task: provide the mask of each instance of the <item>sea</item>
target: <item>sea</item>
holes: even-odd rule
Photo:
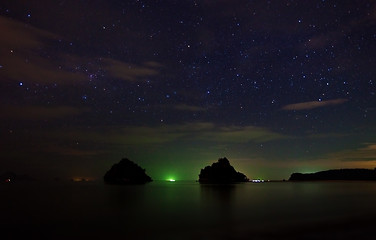
[[[319,182],[281,182],[247,183],[223,185],[203,184],[193,181],[178,181],[174,182],[156,181],[143,185],[107,185],[102,182],[45,182],[36,181],[24,183],[0,184],[0,239],[164,239],[281,239],[376,239],[376,182],[351,181]]]

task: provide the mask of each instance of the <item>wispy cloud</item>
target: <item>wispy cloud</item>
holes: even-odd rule
[[[20,22],[15,20],[0,16],[0,27],[5,34],[0,37],[1,49],[3,51],[7,50],[10,46],[14,51],[25,49],[32,49],[43,45],[43,40],[53,39],[57,37],[56,35],[51,33],[31,26]]]
[[[162,65],[156,62],[147,62],[141,65],[138,65],[124,62],[113,59],[107,58],[103,58],[102,60],[105,66],[104,67],[112,77],[123,80],[130,81],[142,80],[148,77],[155,76],[159,74],[159,70]]]
[[[287,137],[278,133],[271,131],[267,129],[253,126],[241,126],[243,127],[235,126],[230,126],[228,127],[217,127],[209,131],[205,131],[200,134],[200,138],[209,141],[213,142],[234,143],[240,143],[255,142],[259,143],[266,142],[279,139],[285,138]]]
[[[0,16],[0,28],[4,33],[0,38],[0,61],[1,69],[0,73],[1,81],[10,81],[27,82],[43,84],[50,84],[69,85],[83,82],[88,79],[84,72],[77,70],[82,63],[86,61],[85,57],[70,54],[68,55],[62,52],[58,53],[54,52],[53,57],[47,55],[52,44],[59,44],[57,40],[62,38],[57,35],[17,21]],[[104,58],[98,57],[101,67],[107,71],[108,75],[121,80],[132,81],[142,80],[146,78],[158,75],[163,65],[157,62],[147,61],[141,64],[128,63],[109,58]]]
[[[206,111],[208,109],[201,107],[192,105],[180,104],[179,105],[175,105],[174,108],[175,109],[183,111],[198,112]]]
[[[104,141],[109,144],[130,145],[170,144],[169,143],[182,141],[187,142],[204,142],[208,144],[235,144],[253,142],[259,143],[271,141],[287,137],[285,136],[267,129],[253,126],[219,126],[213,123],[207,122],[197,122],[195,123],[189,123],[178,125],[164,125],[152,127],[148,126],[124,126],[108,127],[86,130],[80,130],[66,131],[56,134],[61,137],[65,136],[66,138],[79,139],[83,141]]]
[[[81,149],[78,147],[74,148],[74,147],[63,146],[59,145],[55,145],[48,143],[47,143],[44,149],[45,149],[46,152],[57,154],[65,156],[85,157],[88,157],[98,155],[103,153],[104,152],[94,149],[96,150],[87,150]]]
[[[321,49],[326,47],[330,44],[336,44],[344,39],[345,34],[349,34],[354,31],[359,31],[359,27],[371,25],[375,25],[376,15],[376,4],[372,3],[368,8],[370,9],[368,13],[355,19],[344,23],[338,26],[335,30],[324,33],[326,34],[321,33],[318,35],[313,35],[303,44],[302,48]]]
[[[335,40],[340,36],[340,32],[338,31],[334,32],[330,32],[330,33],[313,36],[305,42],[302,48],[319,49],[321,49],[325,47]]]
[[[318,101],[313,101],[297,103],[286,105],[283,108],[282,106],[282,110],[292,111],[295,110],[295,111],[302,110],[306,110],[323,107],[330,106],[332,106],[342,104],[348,101],[347,99],[332,99],[334,100]]]
[[[0,109],[4,114],[1,115],[0,119],[17,120],[41,120],[61,118],[65,117],[78,115],[89,110],[84,109],[68,106],[59,106],[49,107],[34,105],[28,105],[24,106],[0,106]]]
[[[330,157],[336,159],[340,161],[353,161],[357,162],[366,161],[376,161],[376,143],[365,143],[364,142],[363,147],[357,149],[351,150],[347,150],[331,154]]]
[[[1,68],[0,75],[2,81],[17,81],[48,84],[54,83],[67,85],[80,82],[85,79],[85,75],[80,73],[75,73],[68,70],[64,70],[61,66],[64,65],[58,60],[58,56],[51,58],[40,53],[41,49],[49,51],[47,42],[58,40],[58,36],[54,34],[8,18],[0,17],[0,28],[5,33],[0,38],[0,60]]]

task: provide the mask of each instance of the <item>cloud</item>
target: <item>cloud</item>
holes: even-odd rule
[[[163,66],[163,65],[157,62],[153,61],[147,61],[149,62],[145,62],[144,65],[150,67],[158,68],[162,68]]]
[[[335,152],[329,153],[320,158],[315,161],[316,166],[321,164],[321,170],[337,168],[368,168],[372,169],[375,168],[376,158],[376,143],[372,142],[373,143],[363,143],[361,147],[352,149],[343,150]]]
[[[86,109],[82,109],[74,107],[68,106],[59,106],[49,107],[33,105],[27,106],[6,106],[0,107],[2,114],[0,118],[2,119],[23,120],[43,120],[61,118],[69,116],[73,116],[78,115],[88,110]]]
[[[320,139],[337,138],[342,138],[347,137],[350,135],[347,133],[314,133],[316,134],[311,134],[306,136],[307,138],[314,139]]]
[[[3,32],[7,32],[0,37],[0,81],[8,81],[25,82],[45,84],[74,85],[85,82],[87,78],[86,74],[82,71],[77,70],[77,66],[81,66],[85,62],[90,62],[84,57],[56,51],[56,45],[64,43],[57,42],[61,37],[53,33],[39,29],[27,24],[0,16],[0,28]],[[135,81],[158,75],[163,65],[157,62],[152,61],[148,61],[142,64],[132,64],[109,58],[99,58],[101,67],[111,76],[118,79],[129,81]]]
[[[174,142],[190,142],[194,143],[203,142],[211,144],[235,144],[253,142],[260,143],[281,139],[287,137],[264,128],[249,126],[219,126],[213,123],[207,122],[197,122],[195,123],[189,123],[178,125],[164,125],[151,127],[149,126],[127,126],[105,127],[87,130],[87,129],[78,130],[76,129],[71,131],[67,130],[54,134],[58,136],[71,139],[76,139],[79,141],[88,141],[103,142],[108,144],[129,145],[134,145],[167,144]]]
[[[371,26],[375,25],[376,15],[376,5],[374,2],[373,5],[368,7],[369,10],[367,14],[363,15],[364,16],[359,15],[359,17],[354,19],[350,21],[346,21],[341,25],[340,25],[332,31],[330,31],[324,34],[314,35],[312,36],[303,44],[302,49],[308,48],[315,49],[322,49],[330,45],[337,45],[341,41],[345,40],[344,36],[349,36],[353,31],[358,32],[360,27],[367,26]]]
[[[157,128],[151,128],[133,129],[133,133],[141,134],[149,137],[145,139],[160,139],[165,142],[181,140],[188,141],[201,141],[215,143],[224,143],[228,144],[254,142],[265,142],[283,138],[284,136],[266,129],[252,126],[246,126],[242,127],[236,126],[223,127],[207,122],[200,122],[196,123],[192,123],[181,125],[174,125]]]
[[[151,127],[149,126],[123,126],[101,127],[89,130],[83,129],[66,130],[63,132],[58,131],[53,135],[71,139],[77,139],[84,142],[87,141],[103,142],[108,144],[125,145],[139,145],[162,144],[178,141],[179,139],[190,138],[194,137],[197,133],[214,128],[214,125],[210,123],[191,123],[193,124],[173,125],[164,125]]]
[[[354,150],[348,150],[335,153],[330,155],[330,157],[336,159],[340,161],[357,161],[355,162],[364,161],[376,161],[376,143],[363,143],[364,147],[359,148]]]
[[[77,146],[76,148],[63,146],[60,145],[60,146],[50,144],[46,144],[48,145],[44,148],[45,150],[45,152],[57,154],[65,156],[71,156],[80,157],[93,156],[98,155],[103,153],[102,151],[94,150],[87,150],[79,149]]]
[[[232,126],[228,127],[217,127],[210,130],[212,131],[205,131],[201,133],[199,137],[202,139],[213,142],[234,143],[240,143],[255,142],[259,143],[271,141],[279,139],[286,138],[287,137],[277,133],[273,132],[267,129],[253,126],[246,126],[242,127],[236,126]]]
[[[25,62],[25,56],[8,56],[8,59],[4,62],[0,76],[3,76],[3,79],[7,79],[12,81],[23,82],[28,82],[44,84],[52,84],[67,85],[76,84],[81,82],[85,80],[85,76],[79,73],[74,73],[67,71],[62,70],[56,65],[52,63],[47,59],[42,58],[33,56],[28,58],[29,60]]]
[[[175,105],[174,108],[175,109],[182,111],[198,112],[202,112],[207,110],[206,108],[190,105],[182,104],[178,104],[180,105]]]
[[[85,79],[84,75],[79,73],[75,73],[68,70],[63,70],[61,66],[65,65],[58,61],[59,56],[50,53],[48,47],[49,47],[47,43],[58,39],[58,36],[54,34],[8,18],[0,17],[0,28],[5,33],[0,38],[0,63],[1,67],[0,76],[2,81],[12,81],[27,82],[49,84],[53,83],[60,84],[71,84],[80,82]],[[49,54],[55,57],[45,56]]]
[[[318,101],[314,101],[298,103],[286,105],[287,106],[282,107],[282,110],[292,111],[303,110],[307,110],[321,107],[332,106],[342,104],[348,101],[347,99],[333,99],[335,100]]]
[[[321,49],[327,46],[336,40],[339,36],[339,32],[332,32],[330,33],[313,36],[305,42],[304,46],[304,50],[305,48],[316,49]]]
[[[7,50],[11,50],[11,49],[15,51],[25,49],[30,49],[43,46],[42,39],[52,39],[57,37],[57,36],[49,32],[24,24],[24,23],[0,16],[0,28],[4,34],[0,37],[1,51]]]
[[[102,60],[105,66],[104,67],[112,77],[123,80],[130,81],[142,80],[147,77],[155,76],[159,74],[159,69],[162,65],[158,63],[154,62],[147,62],[141,65],[131,64],[108,58],[103,58]]]

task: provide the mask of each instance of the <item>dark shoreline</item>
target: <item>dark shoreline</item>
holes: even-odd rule
[[[331,181],[335,180],[344,181],[376,181],[376,169],[370,170],[372,169],[362,169],[339,169],[323,171],[318,172],[314,173],[294,173],[290,176],[289,181]]]

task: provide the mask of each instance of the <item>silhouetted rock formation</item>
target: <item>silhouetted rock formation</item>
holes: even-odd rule
[[[104,176],[104,180],[106,183],[113,184],[141,184],[145,183],[150,182],[152,181],[151,177],[150,177],[145,173],[145,169],[143,169],[138,165],[130,160],[125,158],[126,159],[122,159],[119,163],[113,165],[110,170],[106,172]]]
[[[226,158],[221,158],[217,161],[219,162],[214,163],[210,166],[206,166],[203,170],[202,168],[199,175],[199,182],[202,183],[225,183],[246,182],[250,180],[242,173],[236,171],[230,164],[228,159]]]
[[[365,169],[340,169],[336,170],[332,170],[322,171],[314,173],[309,173],[305,174],[299,173],[293,173],[290,177],[289,181],[306,181],[329,180],[376,180],[376,168],[375,170]]]

